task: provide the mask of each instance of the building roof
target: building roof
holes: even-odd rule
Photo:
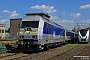
[[[4,24],[0,24],[1,25],[6,25]]]
[[[0,24],[0,27],[5,27],[5,24]]]
[[[21,20],[23,18],[12,18],[14,19],[9,19],[12,20]]]

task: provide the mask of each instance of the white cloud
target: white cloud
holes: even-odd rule
[[[52,16],[51,15],[50,20],[54,20],[58,19],[58,16]]]
[[[33,9],[40,9],[44,11],[46,13],[55,13],[56,11],[56,9],[54,9],[54,6],[50,6],[42,5],[41,6],[38,5],[30,7]]]
[[[4,13],[9,13],[9,10],[3,10]]]
[[[11,16],[10,14],[10,18],[13,18],[19,15],[16,11],[14,11],[10,12]]]
[[[64,14],[67,12],[60,12]]]
[[[8,29],[10,26],[10,21],[7,19],[2,19],[1,21],[0,19],[0,24],[5,24],[6,29]]]
[[[74,27],[74,21],[72,20],[59,20],[55,22],[61,25],[61,26],[67,29],[72,30]]]
[[[86,9],[90,8],[90,4],[85,5],[81,6],[80,5],[79,9]]]
[[[90,19],[85,22],[90,23]]]
[[[0,22],[1,23],[5,23],[9,21],[6,19],[2,19]]]
[[[11,12],[8,10],[3,10],[4,13],[9,13],[10,14],[10,18],[13,18],[19,15],[20,14],[15,11],[15,10]]]
[[[82,15],[79,13],[73,13],[69,15],[72,15],[70,16],[76,17],[80,17]]]
[[[82,28],[80,29],[85,28],[86,28],[90,26],[90,19],[86,20],[82,20],[81,23],[78,23],[79,28]]]
[[[90,23],[90,19],[86,20],[81,21],[84,23]]]
[[[52,21],[55,22],[65,28],[70,30],[74,28],[75,23],[74,19],[70,20],[64,19],[55,18],[57,19]]]
[[[74,23],[74,21],[72,20],[62,20],[59,22],[66,23]]]
[[[64,12],[60,12],[63,14],[61,15],[66,15],[66,13]]]

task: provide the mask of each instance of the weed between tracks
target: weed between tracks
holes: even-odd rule
[[[54,53],[59,53],[64,52],[68,50],[73,48],[74,47],[78,45],[79,44],[69,44],[67,45],[63,48],[59,50],[55,50],[57,51]]]
[[[85,49],[85,47],[88,45],[86,44],[68,44],[68,45],[59,51],[58,52],[60,53],[48,59],[49,60],[59,60],[57,59],[64,60],[71,60],[69,59],[74,57],[73,56]]]

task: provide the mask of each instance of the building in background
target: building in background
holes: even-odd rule
[[[3,38],[5,38],[5,25],[4,24],[0,24],[0,39]]]
[[[10,19],[10,34],[16,35],[18,32],[18,25],[19,25],[21,20],[23,19],[21,18],[17,18],[13,19]]]

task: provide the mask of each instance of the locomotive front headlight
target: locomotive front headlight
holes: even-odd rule
[[[86,37],[87,39],[87,36]]]
[[[38,44],[38,41],[33,41],[33,44]]]
[[[36,39],[37,37],[37,35],[34,35],[34,36],[31,37],[34,38]]]
[[[24,36],[19,36],[19,38],[24,38]]]
[[[19,36],[19,38],[22,38],[22,36]]]

